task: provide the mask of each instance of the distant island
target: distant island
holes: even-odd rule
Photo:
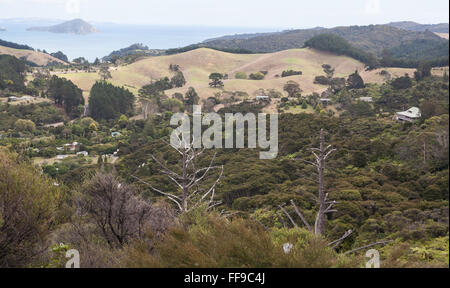
[[[6,28],[0,26],[0,31],[6,31]]]
[[[53,33],[62,33],[69,34],[84,35],[98,32],[97,29],[88,23],[81,19],[76,19],[59,24],[51,26],[41,27],[32,27],[27,29],[27,31],[52,32]]]

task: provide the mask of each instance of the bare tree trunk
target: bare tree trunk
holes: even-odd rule
[[[152,155],[152,159],[162,168],[161,171],[164,174],[178,187],[177,191],[171,192],[165,192],[153,187],[150,183],[146,182],[132,174],[131,177],[146,185],[156,192],[165,196],[176,204],[181,213],[187,212],[192,209],[197,207],[205,203],[208,210],[222,203],[214,200],[216,187],[222,176],[224,169],[223,165],[217,166],[213,166],[213,162],[215,158],[215,153],[208,166],[198,169],[196,167],[197,160],[204,150],[197,151],[194,147],[193,142],[185,143],[178,139],[182,144],[180,148],[167,143],[181,155],[182,159],[178,169],[172,170],[166,165]],[[210,176],[214,176],[211,170],[217,170],[218,174],[212,184],[200,185]],[[180,171],[178,174],[176,170]]]
[[[318,169],[319,191],[319,209],[316,220],[315,225],[315,235],[322,235],[324,231],[325,213],[326,205],[325,203],[326,199],[324,189],[324,177],[325,163],[324,159],[325,155],[324,144],[324,132],[321,128],[320,135],[320,147],[317,171]]]
[[[314,231],[315,235],[319,236],[324,234],[325,226],[325,215],[330,212],[334,212],[337,210],[332,210],[333,205],[337,203],[336,201],[327,201],[327,197],[328,195],[325,191],[325,179],[326,159],[337,149],[330,149],[331,145],[325,147],[325,142],[324,131],[322,128],[320,131],[320,144],[319,148],[311,148],[312,153],[314,156],[316,161],[314,162],[302,159],[297,159],[316,167],[318,174],[318,183],[319,181],[318,195],[319,209],[316,218],[314,227]],[[299,215],[303,220],[304,217]]]

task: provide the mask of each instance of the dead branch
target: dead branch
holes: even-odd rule
[[[350,229],[351,230],[346,231],[342,237],[336,240],[329,243],[328,246],[335,245],[330,249],[334,250],[339,244],[353,233],[354,232]]]
[[[312,228],[311,227],[304,216],[303,215],[299,210],[295,204],[293,200],[290,200],[291,204],[293,205],[294,209],[297,214],[301,219],[305,225],[307,229],[311,232],[313,232]]]
[[[285,214],[294,226],[294,227],[298,227],[297,223],[296,223],[287,211],[280,205],[278,205],[279,207]]]
[[[377,242],[367,245],[351,250],[344,253],[344,255],[350,254],[360,250],[372,247],[378,245],[383,245],[387,244],[391,242],[393,242],[393,240],[388,240],[384,241],[381,241]]]

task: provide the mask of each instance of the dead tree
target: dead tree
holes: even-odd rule
[[[331,148],[331,144],[325,147],[324,129],[321,129],[320,134],[320,139],[319,148],[311,148],[312,153],[316,161],[314,162],[299,158],[294,159],[302,161],[313,166],[317,169],[319,187],[318,192],[319,196],[318,199],[319,209],[317,213],[315,222],[314,229],[310,226],[306,219],[297,207],[293,200],[290,201],[296,213],[309,231],[317,236],[322,236],[325,231],[325,218],[327,213],[337,212],[337,210],[333,209],[333,206],[339,202],[335,201],[328,201],[328,193],[325,192],[325,180],[326,160],[336,149]],[[353,234],[353,230],[347,230],[340,238],[329,243],[328,246],[331,246],[331,249],[335,249],[347,238]],[[355,252],[372,246],[390,243],[392,240],[381,241],[348,251],[346,254]],[[286,215],[293,225],[295,227],[299,227],[294,220],[286,210],[280,205],[279,207]],[[277,211],[278,218],[282,219]]]
[[[318,174],[318,184],[319,182],[318,197],[319,209],[316,218],[314,227],[314,231],[315,235],[323,235],[325,227],[325,217],[327,213],[336,212],[336,210],[332,209],[337,202],[328,200],[328,193],[325,192],[325,179],[326,159],[337,149],[332,149],[330,145],[325,148],[325,142],[324,131],[325,130],[321,129],[320,134],[320,141],[319,148],[312,148],[310,149],[315,158],[315,163],[301,158],[296,159],[316,167]],[[303,222],[307,223],[304,217],[300,216]],[[301,215],[297,208],[296,212]],[[309,227],[309,224],[305,226]]]
[[[132,175],[133,178],[146,185],[152,190],[166,197],[176,204],[181,213],[187,212],[201,205],[205,204],[207,210],[219,205],[223,202],[214,200],[216,187],[222,176],[224,168],[223,165],[219,166],[213,166],[216,154],[215,153],[207,167],[197,168],[197,162],[205,150],[202,150],[194,148],[194,141],[187,143],[179,139],[181,145],[175,146],[169,143],[167,143],[181,155],[181,161],[179,171],[175,171],[171,169],[152,155],[152,159],[161,167],[161,172],[167,176],[178,188],[176,193],[163,191],[144,181],[136,176]],[[204,183],[207,178],[214,175],[212,173],[214,170],[219,171],[217,176],[213,180],[212,184],[207,185]]]

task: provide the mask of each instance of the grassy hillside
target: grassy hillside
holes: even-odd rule
[[[62,64],[66,63],[50,55],[44,53],[31,50],[16,49],[2,46],[0,46],[0,54],[12,55],[20,59],[20,58],[24,57],[26,60],[34,63],[39,66],[44,66],[52,62],[57,62]]]
[[[240,91],[245,92],[251,97],[255,96],[259,88],[268,89],[274,89],[286,95],[282,88],[288,80],[293,80],[299,83],[305,94],[324,91],[326,87],[321,85],[314,84],[314,77],[320,75],[325,75],[322,69],[322,64],[329,64],[335,68],[335,77],[345,77],[358,69],[365,81],[379,83],[383,82],[386,78],[379,73],[382,69],[364,72],[364,64],[349,57],[336,55],[311,49],[295,49],[265,54],[232,54],[204,48],[175,55],[155,57],[149,57],[128,65],[111,68],[112,83],[116,85],[125,86],[136,95],[139,89],[143,86],[150,83],[151,79],[156,80],[162,77],[171,76],[169,69],[170,64],[179,64],[188,84],[181,88],[177,88],[166,91],[169,96],[176,92],[185,93],[189,87],[193,86],[203,100],[223,90],[210,88],[208,84],[209,73],[216,72],[229,74],[229,79],[224,81],[224,90],[232,92]],[[96,73],[87,73],[82,72],[57,75],[72,81],[84,91],[84,97],[88,97],[89,91],[93,85],[101,77]],[[248,74],[258,71],[269,71],[264,80],[243,80],[234,78],[235,72],[244,72]],[[414,69],[386,68],[392,77],[402,76],[406,73],[413,75]],[[276,76],[289,69],[301,70],[304,75],[281,78]]]
[[[321,64],[329,64],[336,68],[336,76],[341,77],[347,76],[356,70],[363,70],[364,64],[349,57],[334,55],[310,49],[296,49],[267,54],[232,54],[204,48],[199,49],[176,55],[146,58],[129,65],[110,68],[112,77],[111,82],[116,85],[125,86],[135,94],[143,86],[150,83],[151,79],[155,80],[167,76],[171,76],[169,69],[170,64],[179,64],[188,83],[183,88],[177,88],[166,91],[167,96],[177,92],[185,93],[190,86],[194,87],[203,100],[222,90],[210,88],[208,84],[210,72],[228,73],[230,79],[224,81],[224,90],[232,92],[240,91],[245,92],[251,97],[256,95],[258,89],[274,89],[286,95],[282,88],[289,79],[298,82],[305,93],[319,92],[324,90],[325,86],[313,84],[314,77],[318,75],[325,75],[322,69]],[[86,98],[91,87],[101,77],[96,73],[69,73],[58,75],[71,80],[84,91]],[[264,80],[243,80],[234,78],[235,72],[244,72],[248,74],[259,71],[269,71]],[[281,78],[276,76],[289,69],[301,70],[304,75]]]

